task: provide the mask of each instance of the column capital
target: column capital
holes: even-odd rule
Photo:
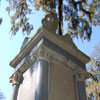
[[[79,68],[74,71],[73,72],[75,76],[77,81],[85,81],[85,78],[86,80],[89,76],[89,73],[82,69]]]
[[[53,55],[52,52],[49,51],[46,47],[42,46],[41,45],[38,49],[37,51],[36,49],[35,55],[37,60],[41,60],[40,59],[47,61],[49,63]]]
[[[9,82],[13,84],[13,85],[17,84],[16,85],[20,83],[20,80],[22,76],[22,73],[18,71],[17,71],[9,78]]]

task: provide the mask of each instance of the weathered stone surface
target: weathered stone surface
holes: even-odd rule
[[[51,68],[50,77],[50,82],[49,91],[48,100],[66,100],[66,98],[69,98],[69,100],[77,100],[76,97],[76,92],[74,78],[71,72],[69,72],[65,66],[60,66],[53,64],[52,65],[50,68]],[[16,100],[36,100],[35,97],[36,97],[37,81],[37,67],[36,63],[28,69],[23,75],[23,79],[21,84],[20,85],[18,95],[18,99]]]
[[[43,26],[48,29],[48,30],[52,32],[56,32],[57,27],[58,25],[58,21],[57,14],[55,13],[46,13],[43,17],[42,22]]]
[[[36,63],[34,64],[23,74],[23,78],[21,83],[19,87],[18,98],[17,100],[35,100],[35,96],[37,85],[37,67]]]
[[[71,72],[69,72],[65,66],[60,66],[53,64],[51,67],[51,76],[50,81],[51,79],[50,84],[49,99],[47,100],[68,100],[66,99],[71,100],[77,100],[76,96],[76,92],[74,78]]]
[[[89,57],[88,57],[76,48],[75,45],[72,44],[74,44],[70,38],[69,37],[68,35],[66,38],[63,36],[59,36],[55,33],[48,31],[45,27],[41,27],[36,33],[28,42],[22,52],[21,50],[17,55],[10,63],[11,66],[15,68],[20,62],[23,58],[24,56],[25,58],[25,55],[31,51],[34,47],[35,46],[37,45],[40,40],[41,39],[45,38],[52,42],[54,44],[61,48],[67,52],[71,55],[79,60],[83,63],[85,64],[90,60]],[[49,48],[49,45],[48,46]]]

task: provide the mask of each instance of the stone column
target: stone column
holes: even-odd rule
[[[50,68],[48,58],[49,57],[47,52],[44,48],[40,48],[42,49],[39,49],[37,58],[38,72],[37,84],[37,88],[36,95],[37,93],[36,98],[35,100],[48,100],[49,85],[50,80],[49,82],[50,73],[50,69],[49,66]]]
[[[13,91],[12,92],[11,99],[9,100],[17,100],[18,91],[19,87],[20,81],[22,74],[21,72],[17,71],[17,73],[16,71],[10,79],[10,83],[12,83]]]
[[[78,69],[80,70],[78,70],[75,72],[75,76],[76,90],[77,96],[77,100],[87,100],[86,92],[85,87],[85,80],[88,76],[88,73],[86,71],[82,70]]]

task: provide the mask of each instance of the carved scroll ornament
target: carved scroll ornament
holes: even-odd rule
[[[17,71],[18,72],[15,72],[11,78],[9,80],[10,83],[15,84],[19,84],[20,82],[20,78],[21,80],[22,73]]]

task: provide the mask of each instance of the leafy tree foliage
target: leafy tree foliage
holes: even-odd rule
[[[35,10],[39,10],[40,8],[44,9],[42,10],[48,12],[52,12],[56,11],[57,14],[59,19],[58,27],[58,31],[59,35],[63,35],[63,21],[65,21],[67,23],[66,28],[66,34],[70,34],[73,37],[80,37],[82,39],[86,39],[90,40],[91,35],[92,31],[92,25],[97,26],[95,25],[100,25],[100,4],[99,0],[6,0],[9,2],[9,6],[6,9],[10,15],[12,27],[11,26],[11,31],[14,36],[21,27],[22,31],[23,32],[27,32],[25,33],[29,34],[33,28],[33,25],[29,23],[29,20],[28,15],[31,14],[32,14],[33,8],[29,6],[31,5],[33,6],[37,9]]]
[[[89,100],[91,100],[92,97],[94,97],[94,100],[100,100],[100,43],[96,46],[95,47],[95,48],[92,54],[91,55],[91,61],[89,65],[89,70],[91,78],[90,76],[90,82],[87,82],[87,92]]]
[[[100,82],[97,82],[93,81],[89,83],[88,82],[86,90],[87,92],[88,100],[100,100]]]
[[[5,99],[4,95],[1,91],[0,89],[0,100],[1,100]]]
[[[94,80],[96,81],[100,81],[100,41],[99,44],[95,46],[95,48],[91,55],[91,61],[89,65],[89,71],[94,77],[95,78],[93,79],[93,77],[90,77]]]

